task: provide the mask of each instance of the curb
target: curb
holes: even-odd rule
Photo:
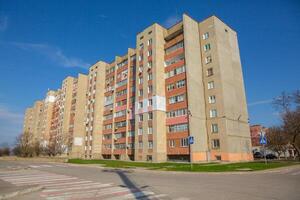
[[[11,198],[18,196],[19,196],[33,192],[35,192],[43,189],[43,187],[41,186],[35,186],[37,187],[33,187],[17,191],[6,194],[4,194],[0,195],[0,200],[3,200]]]

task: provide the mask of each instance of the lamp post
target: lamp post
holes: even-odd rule
[[[189,148],[190,158],[190,162],[191,172],[193,169],[192,154],[191,143],[190,145],[189,137],[188,137]],[[190,128],[189,124],[190,122],[190,118],[192,115],[190,110],[187,110],[187,114],[188,124],[188,136],[191,136],[190,135]]]

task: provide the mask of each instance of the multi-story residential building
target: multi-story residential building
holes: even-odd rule
[[[53,108],[55,101],[56,91],[50,90],[49,90],[46,95],[46,97],[43,103],[42,112],[40,119],[40,135],[41,139],[40,142],[43,146],[47,146],[49,144],[51,127],[51,121],[53,112]]]
[[[26,132],[30,133],[32,135],[32,139],[33,141],[37,140],[39,141],[41,136],[40,133],[40,129],[41,129],[40,125],[40,121],[43,110],[43,102],[41,101],[36,101],[33,106],[33,107],[26,109],[24,121],[24,127],[23,131]]]
[[[199,23],[185,14],[182,21],[169,28],[165,28],[155,23],[136,35],[136,49],[129,49],[126,55],[117,57],[110,63],[99,61],[89,69],[86,91],[85,121],[85,130],[76,132],[71,131],[72,123],[67,126],[73,136],[72,151],[76,151],[73,157],[114,159],[161,162],[169,160],[183,160],[195,162],[218,160],[229,161],[252,160],[248,115],[236,32],[215,16],[210,17]],[[194,137],[194,144],[189,145],[188,136]],[[71,106],[63,109],[71,109]]]
[[[84,121],[85,121],[86,99],[86,94],[88,81],[88,77],[87,76],[83,74],[79,74],[77,78],[74,80],[72,93],[71,110],[70,115],[69,136],[69,148],[68,152],[69,152],[71,157],[76,157],[78,158],[83,157],[83,145],[85,129],[85,125]]]

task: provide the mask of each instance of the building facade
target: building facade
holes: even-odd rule
[[[118,56],[110,63],[99,61],[90,67],[86,82],[75,94],[80,94],[80,105],[85,105],[85,108],[81,107],[79,113],[84,113],[84,118],[81,114],[77,122],[81,124],[77,132],[72,109],[74,104],[78,100],[69,100],[71,106],[64,106],[64,111],[69,117],[66,121],[57,122],[68,129],[71,146],[70,153],[73,157],[100,159],[113,159],[160,162],[176,160],[199,162],[219,160],[226,161],[239,161],[252,160],[251,143],[248,120],[248,114],[237,37],[237,33],[215,16],[210,17],[199,23],[184,13],[182,21],[169,28],[165,28],[155,23],[136,35],[136,49],[128,49],[126,55]],[[189,145],[188,136],[194,137],[194,144]],[[59,104],[59,93],[55,101]],[[67,92],[63,89],[58,92],[64,91],[63,99]]]

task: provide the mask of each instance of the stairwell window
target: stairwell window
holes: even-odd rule
[[[139,119],[138,117],[140,123],[141,122],[143,121],[143,114],[139,114]]]
[[[202,39],[206,40],[207,39],[209,38],[209,32],[207,32],[202,35]]]
[[[210,118],[214,118],[217,117],[217,110],[215,109],[211,109],[210,112]]]
[[[218,133],[218,124],[212,124],[211,127],[211,132],[214,133]]]
[[[219,149],[220,147],[220,143],[219,139],[213,139],[212,142],[212,148],[215,149]]]
[[[213,72],[213,68],[209,68],[208,70],[207,68],[207,75],[208,77],[213,75],[214,73]]]
[[[152,39],[149,39],[148,42],[148,46],[152,44]]]
[[[216,98],[213,94],[212,96],[209,96],[208,100],[210,104],[212,104],[216,103]]]
[[[209,90],[214,88],[214,81],[210,81],[209,83],[208,81],[208,88]]]
[[[154,113],[150,112],[148,114],[148,120],[152,120],[153,118],[153,114]]]
[[[211,48],[211,47],[210,43],[206,44],[205,43],[204,47],[203,47],[205,52],[209,51]]]
[[[212,62],[212,57],[211,56],[207,56],[205,59],[205,63],[208,64]]]

